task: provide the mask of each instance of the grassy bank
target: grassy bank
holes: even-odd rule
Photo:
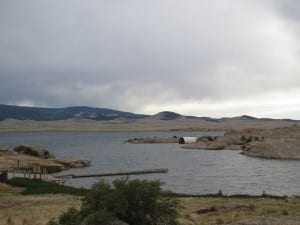
[[[88,191],[87,189],[81,188],[77,188],[69,186],[63,186],[55,183],[42,181],[43,180],[33,180],[22,178],[14,178],[10,180],[9,179],[8,184],[14,187],[21,187],[25,189],[21,193],[25,195],[40,194],[67,194],[81,196],[85,195]]]
[[[21,195],[16,193],[14,194],[4,195],[0,195],[0,225],[46,225],[47,221],[51,218],[59,216],[63,212],[67,211],[68,208],[73,207],[79,209],[81,205],[81,197],[71,195],[61,194],[28,195]]]
[[[181,203],[178,209],[179,216],[178,218],[180,225],[218,225],[222,224],[241,225],[300,225],[300,197],[273,196],[265,194],[259,196],[243,195],[225,196],[220,192],[215,194],[203,195],[167,194],[171,197],[178,199]],[[82,198],[89,190],[65,186],[61,186],[54,183],[50,183],[37,180],[29,180],[21,178],[15,178],[9,182],[11,186],[7,185],[2,185],[2,190],[0,187],[0,225],[14,224],[29,225],[45,225],[50,218],[56,218],[64,212],[70,207],[80,209]]]
[[[229,224],[250,225],[259,225],[278,224],[282,225],[287,224],[296,225],[300,224],[300,198],[286,198],[286,199],[254,197],[250,198],[246,197],[246,198],[234,196],[236,197],[189,197],[179,198],[182,202],[182,207],[179,211],[180,215],[180,223],[184,225],[194,224],[203,225]]]
[[[199,197],[184,197],[178,198],[182,203],[178,210],[179,214],[179,221],[181,225],[207,225],[234,224],[238,221],[245,221],[238,224],[266,225],[270,224],[275,225],[274,220],[283,222],[280,225],[288,224],[293,225],[299,225],[300,217],[300,198],[279,199],[261,198],[240,198],[236,197],[232,198],[214,197]],[[1,203],[0,208],[0,225],[14,224],[27,225],[46,225],[49,218],[57,218],[62,212],[66,212],[69,207],[74,207],[79,209],[81,205],[81,198],[75,196],[64,194],[23,195],[17,194],[9,194],[11,195],[0,196]],[[267,219],[270,222],[262,223],[256,222]],[[252,224],[246,221],[248,220],[252,221]],[[284,223],[285,220],[289,222]]]

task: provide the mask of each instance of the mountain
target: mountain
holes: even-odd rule
[[[270,129],[294,125],[300,125],[300,121],[284,119],[257,118],[246,115],[235,117],[220,118],[220,119],[205,117],[185,116],[174,112],[166,111],[161,112],[154,115],[143,115],[103,108],[81,107],[53,108],[21,107],[22,106],[0,105],[0,132],[29,131],[119,131],[171,131],[202,131],[213,130],[217,131],[247,129],[251,128],[260,129]]]
[[[102,108],[96,108],[81,106],[77,107],[55,108],[26,107],[20,106],[4,105],[0,104],[0,121],[7,119],[28,120],[43,121],[47,121],[62,120],[76,118],[81,119],[104,120],[111,120],[119,118],[136,119],[147,117],[146,115],[136,114],[128,112],[124,112],[110,109]]]
[[[172,120],[176,119],[180,117],[183,117],[179,114],[174,112],[166,111],[162,111],[164,112],[160,112],[150,117],[152,118],[160,120]]]
[[[296,120],[283,119],[279,120],[267,118],[256,118],[248,115],[244,115],[236,117],[226,117],[218,119],[214,118],[206,117],[184,116],[179,114],[175,112],[167,111],[160,112],[154,115],[149,116],[149,115],[138,114],[110,109],[104,108],[98,108],[82,106],[73,107],[57,108],[26,107],[20,106],[16,106],[0,104],[0,121],[7,119],[25,120],[42,121],[52,121],[72,119],[88,119],[98,121],[102,121],[118,119],[144,119],[142,118],[160,123],[164,121],[174,121],[174,123],[183,123],[183,121],[200,121],[211,124],[230,123],[248,123],[277,122],[283,123],[281,122],[292,123]]]

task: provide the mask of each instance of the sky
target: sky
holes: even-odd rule
[[[173,111],[186,115],[217,117],[247,115],[263,117],[300,119],[300,0],[294,0],[135,0],[92,0],[86,1],[80,0],[0,0],[0,104],[50,107],[87,106],[110,108],[138,113],[152,114],[162,111]]]

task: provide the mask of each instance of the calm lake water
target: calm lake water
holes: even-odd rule
[[[164,188],[180,193],[199,194],[215,193],[221,189],[224,194],[260,194],[264,191],[269,194],[282,195],[300,195],[300,161],[286,160],[269,160],[249,157],[239,154],[239,151],[223,151],[189,150],[183,149],[177,144],[127,144],[123,142],[129,138],[152,136],[161,136],[165,137],[174,136],[188,136],[219,135],[223,133],[219,132],[86,132],[82,133],[74,132],[47,132],[43,133],[0,133],[0,145],[4,145],[11,148],[19,144],[25,144],[39,145],[43,146],[51,152],[60,157],[68,157],[77,156],[86,158],[91,160],[91,167],[86,168],[74,169],[62,172],[61,174],[80,174],[100,172],[114,172],[130,170],[158,168],[169,168],[169,174],[157,174],[133,176],[129,178],[159,179],[165,183]],[[68,182],[70,185],[88,187],[98,180],[98,178],[86,178],[84,179],[75,179]],[[114,178],[106,178],[109,182]]]

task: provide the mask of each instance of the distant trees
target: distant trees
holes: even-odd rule
[[[94,184],[91,190],[83,200],[82,208],[78,210],[71,208],[59,217],[58,221],[52,220],[48,221],[48,225],[121,225],[125,224],[136,225],[177,225],[177,214],[176,207],[178,206],[179,202],[173,198],[168,196],[166,192],[161,189],[161,182],[157,181],[138,180],[118,179],[111,185],[103,181]]]

